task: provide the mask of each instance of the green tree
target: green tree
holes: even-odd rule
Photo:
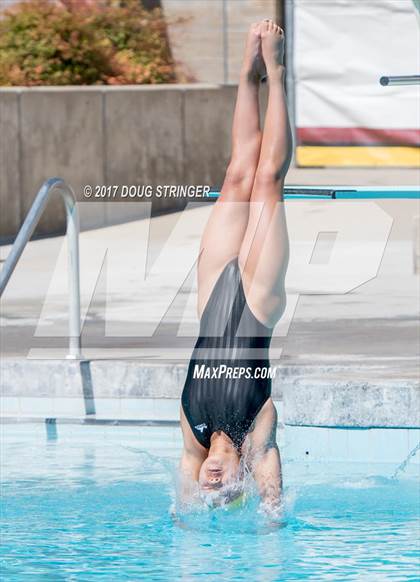
[[[160,9],[148,11],[136,0],[63,0],[58,4],[45,0],[26,0],[6,11],[0,22],[0,84],[8,86],[24,85],[29,86],[43,85],[92,84],[138,84],[175,82],[174,66],[167,38],[165,22]]]

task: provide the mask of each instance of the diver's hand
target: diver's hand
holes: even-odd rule
[[[261,501],[258,511],[263,517],[265,523],[268,528],[272,529],[276,529],[281,527],[285,527],[286,523],[284,508],[283,503],[278,500],[265,500]]]

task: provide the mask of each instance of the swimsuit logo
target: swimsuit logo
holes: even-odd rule
[[[196,425],[194,428],[198,430],[202,433],[203,433],[204,429],[207,429],[207,425],[205,423],[201,423],[203,424]]]

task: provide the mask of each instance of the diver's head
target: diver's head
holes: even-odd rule
[[[199,483],[200,495],[205,501],[212,505],[224,505],[236,499],[242,494],[243,484],[243,475],[240,454],[230,439],[222,433],[215,433],[212,437],[207,459],[202,464],[199,474]]]

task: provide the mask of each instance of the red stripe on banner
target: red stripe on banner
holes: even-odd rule
[[[343,145],[376,146],[380,145],[409,146],[420,146],[420,131],[413,129],[386,129],[356,128],[316,127],[302,127],[297,129],[297,136],[299,145]]]

